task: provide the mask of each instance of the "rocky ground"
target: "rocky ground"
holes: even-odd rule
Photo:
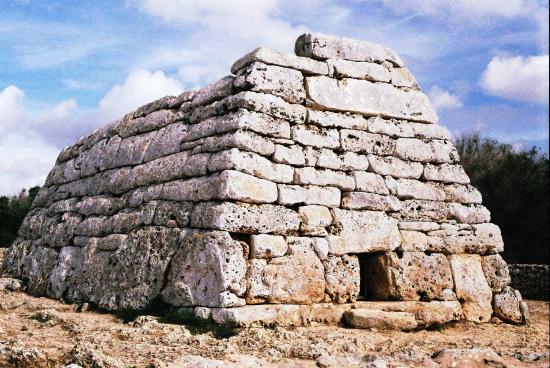
[[[354,330],[341,327],[311,327],[235,330],[235,329],[173,324],[156,317],[141,316],[127,323],[115,316],[94,311],[78,311],[77,307],[46,298],[36,298],[20,292],[2,290],[0,294],[0,367],[63,367],[72,363],[74,367],[208,367],[243,366],[248,367],[265,366],[330,367],[335,366],[388,367],[397,366],[548,367],[549,334],[549,306],[548,302],[530,301],[531,319],[528,325],[456,323],[430,331],[401,332],[393,331]],[[476,365],[463,365],[474,360]]]

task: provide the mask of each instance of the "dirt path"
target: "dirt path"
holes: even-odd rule
[[[96,367],[166,367],[170,363],[191,356],[198,356],[215,359],[238,359],[227,354],[248,355],[267,361],[288,366],[293,363],[299,366],[315,366],[314,360],[321,356],[354,357],[368,355],[387,356],[403,352],[417,356],[430,356],[444,349],[455,348],[490,348],[502,356],[525,359],[534,353],[546,353],[549,349],[549,302],[528,301],[532,321],[527,325],[489,324],[478,325],[465,322],[454,323],[439,330],[410,332],[354,330],[338,327],[311,327],[237,330],[223,329],[200,329],[195,326],[160,323],[153,317],[142,316],[130,323],[124,323],[113,315],[94,312],[77,312],[74,307],[46,298],[35,298],[21,292],[0,291],[0,366],[56,367],[73,362]]]

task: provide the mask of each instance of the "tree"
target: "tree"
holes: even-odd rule
[[[540,153],[536,146],[525,152],[515,151],[511,145],[500,143],[492,139],[482,138],[476,133],[458,138],[455,143],[461,158],[463,167],[470,177],[472,185],[476,187],[483,195],[483,203],[492,213],[492,222],[500,226],[504,240],[505,246],[503,257],[510,263],[549,263],[549,163],[548,156]]]
[[[4,196],[0,197],[0,247],[7,247],[16,239],[19,228],[23,220],[30,209],[33,201],[41,187],[31,187],[27,192],[24,188],[18,196],[11,197]]]

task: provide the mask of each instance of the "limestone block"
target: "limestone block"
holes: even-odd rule
[[[225,134],[220,136],[216,136],[205,138],[200,145],[193,149],[193,153],[208,152],[214,152],[234,148],[238,148],[242,150],[254,152],[264,156],[272,155],[275,149],[275,144],[269,140],[257,134],[250,132],[240,130],[234,132]]]
[[[295,123],[303,123],[306,118],[307,110],[304,106],[296,104],[291,104],[287,102],[280,97],[271,94],[257,93],[249,91],[244,91],[228,97],[220,102],[220,109],[225,110],[233,110],[241,108],[266,114]]]
[[[114,161],[115,167],[121,166],[136,165],[142,163],[146,151],[149,145],[155,138],[157,133],[155,131],[140,135],[124,138],[121,142]]]
[[[437,124],[413,123],[408,123],[412,128],[415,138],[424,139],[430,139],[451,140],[452,136],[445,126]]]
[[[406,230],[400,230],[401,238],[401,244],[399,248],[400,250],[408,252],[423,252],[427,250],[427,235],[422,232],[418,231]]]
[[[108,223],[108,218],[104,216],[90,216],[85,219],[79,224],[75,230],[74,235],[93,237],[98,235],[99,237],[107,235],[110,231]]]
[[[318,258],[322,260],[327,258],[329,253],[329,249],[328,242],[325,238],[321,238],[317,237],[312,239],[313,248],[318,257]]]
[[[394,86],[399,87],[404,87],[419,90],[418,84],[414,76],[410,72],[407,68],[390,68],[389,71],[391,78],[391,82]]]
[[[469,184],[470,180],[461,165],[456,165],[444,164],[438,165],[426,164],[424,168],[423,177],[424,179],[432,181],[437,181],[445,183]]]
[[[390,193],[395,195],[400,199],[414,199],[438,201],[444,201],[446,198],[446,193],[437,185],[433,183],[428,183],[410,179],[394,179],[390,177],[386,177],[386,184],[389,189]]]
[[[399,246],[400,242],[400,235],[397,226],[398,221],[389,217],[383,213],[370,211],[355,211],[336,209],[332,209],[333,223],[330,234],[327,238],[329,245],[329,253],[333,255],[341,255],[349,253],[360,253],[393,250]]]
[[[327,129],[321,128],[311,125],[296,125],[291,128],[291,136],[293,140],[304,145],[321,148],[332,148],[332,149],[340,147],[340,135],[337,129]]]
[[[51,222],[52,218],[48,216],[48,212],[46,209],[38,208],[34,208],[29,211],[21,225],[18,232],[19,237],[24,238],[28,240],[37,239],[41,237],[45,227],[47,228],[49,222]]]
[[[171,101],[168,107],[171,109],[178,108],[184,103],[189,102],[193,99],[198,90],[195,89],[190,89],[192,90],[187,90],[183,92],[177,96],[172,100]]]
[[[297,145],[286,146],[277,144],[274,149],[272,160],[278,163],[288,164],[301,166],[305,164],[305,157],[303,149]]]
[[[356,190],[365,191],[365,192],[381,194],[387,195],[389,192],[383,177],[380,175],[374,173],[361,171],[355,171],[354,175],[356,183]]]
[[[341,59],[355,61],[380,63],[387,61],[397,66],[401,66],[404,64],[394,51],[381,45],[357,40],[318,33],[307,33],[302,35],[296,40],[295,47],[295,53],[300,56],[308,57],[320,60],[333,59]]]
[[[359,271],[359,262],[357,256],[344,255],[340,257],[334,256],[328,256],[326,260],[323,261],[325,272],[326,287],[326,292],[333,302],[340,303],[355,302],[359,293],[360,276]]]
[[[204,201],[217,198],[221,184],[221,180],[219,178],[219,174],[215,174],[207,177],[202,177],[172,181],[164,184],[161,189],[160,198],[165,200],[182,201]]]
[[[390,82],[390,73],[388,69],[382,65],[370,62],[358,62],[341,59],[329,59],[327,62],[329,69],[329,75],[339,79],[346,78],[365,79],[371,81],[386,82]]]
[[[3,290],[10,291],[21,291],[24,289],[24,285],[22,281],[18,279],[12,278],[6,278],[2,277],[1,279],[0,277],[0,290],[5,291]]]
[[[146,162],[165,156],[176,153],[180,151],[180,145],[187,133],[188,124],[178,122],[178,123],[171,124],[164,128],[158,131],[154,140],[148,146],[142,161]]]
[[[324,270],[323,266],[313,250],[304,247],[303,250],[284,257],[273,258],[269,260],[251,260],[248,272],[248,283],[249,287],[246,299],[248,304],[269,303],[279,304],[283,303],[304,304],[310,304],[322,301],[324,297],[325,283]]]
[[[298,211],[301,221],[301,225],[300,230],[304,233],[308,235],[318,235],[323,236],[327,234],[325,227],[329,226],[332,222],[332,216],[329,209],[325,206],[311,205],[309,206],[301,206]]]
[[[76,269],[78,269],[81,257],[82,249],[78,247],[63,247],[60,251],[48,281],[48,285],[46,291],[47,295],[54,298],[62,298],[67,288],[67,281],[73,274]]]
[[[446,196],[446,201],[450,202],[454,202],[466,204],[482,204],[482,196],[480,192],[474,187],[468,184],[451,184],[449,185],[444,185],[440,188],[445,192]]]
[[[484,276],[481,264],[481,257],[478,255],[450,255],[450,262],[455,284],[455,291],[463,309],[465,319],[470,321],[479,322],[487,322],[490,320],[493,310],[491,303],[492,299],[492,291]]]
[[[369,164],[367,157],[353,152],[337,153],[329,149],[322,149],[319,151],[319,155],[317,159],[316,166],[330,169],[347,171],[354,170],[368,170]]]
[[[307,94],[315,108],[338,111],[345,111],[367,115],[375,115],[405,119],[430,123],[434,123],[438,121],[437,115],[426,96],[421,92],[414,90],[407,91],[401,90],[389,84],[379,83],[373,83],[365,80],[349,79],[338,80],[321,76],[319,77],[306,77]]]
[[[115,129],[122,138],[124,138],[146,132],[157,130],[170,124],[176,121],[179,117],[172,110],[159,109],[141,117],[136,116],[133,120],[126,119],[122,119],[122,122]]]
[[[381,117],[376,116],[368,118],[368,131],[372,133],[383,134],[387,135],[393,138],[406,137],[414,137],[414,130],[413,125],[422,125],[431,126],[437,124],[427,124],[413,123],[405,121],[393,119],[385,119]]]
[[[488,209],[482,205],[465,205],[458,203],[449,203],[449,217],[456,220],[461,223],[472,224],[484,223],[490,221],[490,213]]]
[[[402,208],[399,214],[399,216],[402,221],[429,222],[438,222],[447,220],[449,213],[449,207],[446,203],[423,200],[402,200],[401,202]]]
[[[355,189],[355,181],[353,177],[349,176],[342,172],[327,169],[325,170],[317,170],[311,167],[305,167],[303,168],[296,168],[294,172],[294,183],[304,185],[310,185],[308,184],[323,186],[333,186],[347,191]]]
[[[493,292],[497,293],[502,291],[504,287],[508,286],[511,282],[511,278],[509,272],[508,266],[506,262],[498,253],[494,255],[482,256],[481,259],[482,267],[485,277],[491,288]]]
[[[444,229],[428,232],[428,250],[449,253],[468,253],[489,254],[503,251],[503,241],[498,226],[491,224],[481,224],[473,226],[480,226],[480,230],[472,229]]]
[[[308,109],[307,120],[308,123],[327,128],[340,128],[362,130],[366,130],[368,121],[362,116],[358,114],[339,113],[327,111],[323,111]]]
[[[495,316],[507,323],[519,324],[526,322],[522,315],[520,304],[522,300],[521,296],[518,291],[506,286],[500,293],[496,293],[493,298],[493,302],[494,312]]]
[[[234,83],[235,88],[242,90],[244,89],[278,96],[290,103],[302,103],[305,99],[305,92],[302,74],[296,70],[272,65],[268,65],[258,62],[253,62],[247,68],[240,71],[237,76]]]
[[[406,221],[402,221],[400,222],[399,223],[399,229],[402,230],[418,231],[425,232],[430,231],[439,230],[440,227],[438,223],[432,222],[422,222]]]
[[[459,320],[462,316],[461,304],[457,301],[433,301],[429,302],[411,301],[391,301],[387,302],[379,301],[375,302],[361,302],[357,303],[358,309],[370,309],[381,310],[389,312],[404,312],[413,314],[419,327],[423,328],[435,325],[441,325],[454,320]]]
[[[191,227],[222,230],[240,233],[263,233],[284,234],[298,230],[300,225],[300,219],[298,213],[282,206],[270,205],[253,205],[241,203],[233,203],[229,202],[219,203],[206,202],[197,204],[194,208],[191,217]]]
[[[395,149],[395,141],[389,137],[383,135],[370,133],[362,131],[342,129],[341,134],[341,145],[344,150],[366,154],[374,153],[374,154],[383,156],[392,155]]]
[[[232,76],[226,76],[221,79],[206,86],[200,89],[195,93],[193,98],[191,102],[192,107],[209,104],[214,101],[219,100],[223,98],[232,94],[234,79],[236,78]]]
[[[377,310],[359,309],[352,309],[344,313],[344,318],[347,324],[354,328],[367,329],[374,328],[380,330],[396,330],[409,331],[414,329],[417,327],[417,323],[413,314],[404,312],[389,312]]]
[[[248,130],[265,135],[280,138],[290,138],[290,124],[285,120],[273,117],[269,115],[243,109],[239,109],[224,115],[210,117],[196,124],[190,125],[183,142],[188,142],[210,136],[240,129]]]
[[[129,209],[125,209],[120,212],[107,219],[105,225],[109,231],[107,232],[122,233],[128,233],[134,229],[138,228],[142,225],[141,216],[141,212],[135,210]]]
[[[421,163],[405,161],[395,157],[382,157],[374,155],[368,155],[369,167],[369,171],[371,171],[381,175],[389,175],[395,178],[403,178],[418,179],[423,174],[424,168]]]
[[[150,161],[142,165],[134,166],[131,170],[129,179],[132,183],[131,187],[143,187],[190,176],[194,176],[190,167],[198,157],[190,157],[187,151],[177,153]]]
[[[453,144],[449,141],[437,140],[425,141],[414,138],[399,138],[396,143],[395,150],[396,156],[402,159],[411,161],[435,163],[453,163],[459,160],[458,154]]]
[[[268,258],[281,257],[285,255],[287,251],[288,247],[287,243],[284,237],[280,236],[264,234],[260,234],[256,235],[252,235],[251,238],[250,256],[253,258]]]
[[[49,278],[57,260],[59,254],[59,250],[47,247],[36,245],[31,245],[26,256],[22,261],[23,261],[21,274],[26,281],[27,287],[26,291],[32,295],[39,296],[45,296],[47,290]],[[2,269],[6,269],[4,265]]]
[[[376,300],[420,300],[424,301],[437,300],[447,300],[454,297],[451,292],[453,285],[453,279],[450,266],[445,255],[436,253],[428,255],[422,252],[404,252],[400,255],[393,252],[384,252],[368,259],[366,267],[368,276],[367,293]]]
[[[69,198],[71,199],[62,200],[54,202],[48,209],[50,213],[59,214],[57,213],[62,214],[66,212],[76,212],[78,211],[78,207],[79,199],[77,198]]]
[[[75,230],[82,220],[81,216],[74,213],[68,212],[61,215],[61,222],[47,228],[43,234],[42,239],[43,244],[55,248],[60,248],[71,244],[74,236]]]
[[[310,205],[321,205],[329,207],[337,207],[340,205],[341,193],[339,189],[332,187],[323,187],[311,185],[305,186],[280,184],[278,186],[278,198],[277,203],[285,205],[303,204]]]
[[[134,117],[142,117],[150,114],[155,112],[159,110],[168,108],[169,104],[176,98],[172,96],[166,96],[149,103],[142,106],[135,110],[133,114]]]
[[[238,71],[254,62],[260,62],[266,64],[275,65],[288,68],[300,70],[306,74],[313,75],[328,75],[328,67],[326,63],[317,61],[310,58],[299,57],[292,54],[285,54],[263,47],[259,47],[239,59],[232,65],[231,70],[232,74],[237,74]]]
[[[223,151],[213,154],[208,163],[208,170],[212,172],[232,169],[264,179],[279,183],[289,183],[293,181],[294,175],[294,170],[291,166],[280,164],[274,164],[269,160],[261,156],[251,152],[245,152],[235,148],[227,151]]]
[[[80,176],[88,176],[96,174],[99,170],[99,164],[105,148],[108,142],[108,139],[103,139],[92,146],[89,150],[84,152],[76,158],[76,164],[80,169]]]
[[[112,234],[102,238],[98,238],[96,243],[97,249],[107,251],[114,251],[118,249],[121,245],[128,237],[128,235],[122,234]]]
[[[181,244],[172,261],[170,271],[167,277],[167,283],[162,292],[163,299],[170,304],[176,306],[189,306],[193,305],[215,307],[226,307],[244,305],[244,300],[239,298],[246,290],[245,278],[246,274],[246,254],[242,243],[232,239],[227,232],[215,231],[202,231],[194,230],[186,233],[181,240]]]
[[[399,199],[397,197],[389,195],[383,195],[365,192],[347,192],[343,194],[342,201],[342,208],[357,210],[365,209],[366,210],[392,212],[399,211],[401,207]]]
[[[20,279],[24,276],[24,264],[26,260],[33,243],[32,241],[28,240],[23,240],[18,237],[6,251],[0,264],[0,277],[10,277]]]

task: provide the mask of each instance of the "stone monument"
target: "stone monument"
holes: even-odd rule
[[[483,323],[495,317],[510,323],[525,323],[527,309],[518,292],[509,287],[510,279],[506,263],[500,256],[504,246],[499,228],[490,222],[490,213],[482,204],[481,194],[471,186],[449,135],[414,78],[394,51],[376,44],[319,34],[305,34],[296,39],[295,56],[260,47],[233,63],[230,75],[205,87],[152,102],[63,149],[2,264],[1,274],[24,280],[29,293],[60,299],[70,303],[87,302],[106,310],[143,310],[159,301],[202,318],[239,325],[299,325],[346,322],[357,327],[419,328],[462,318]]]

